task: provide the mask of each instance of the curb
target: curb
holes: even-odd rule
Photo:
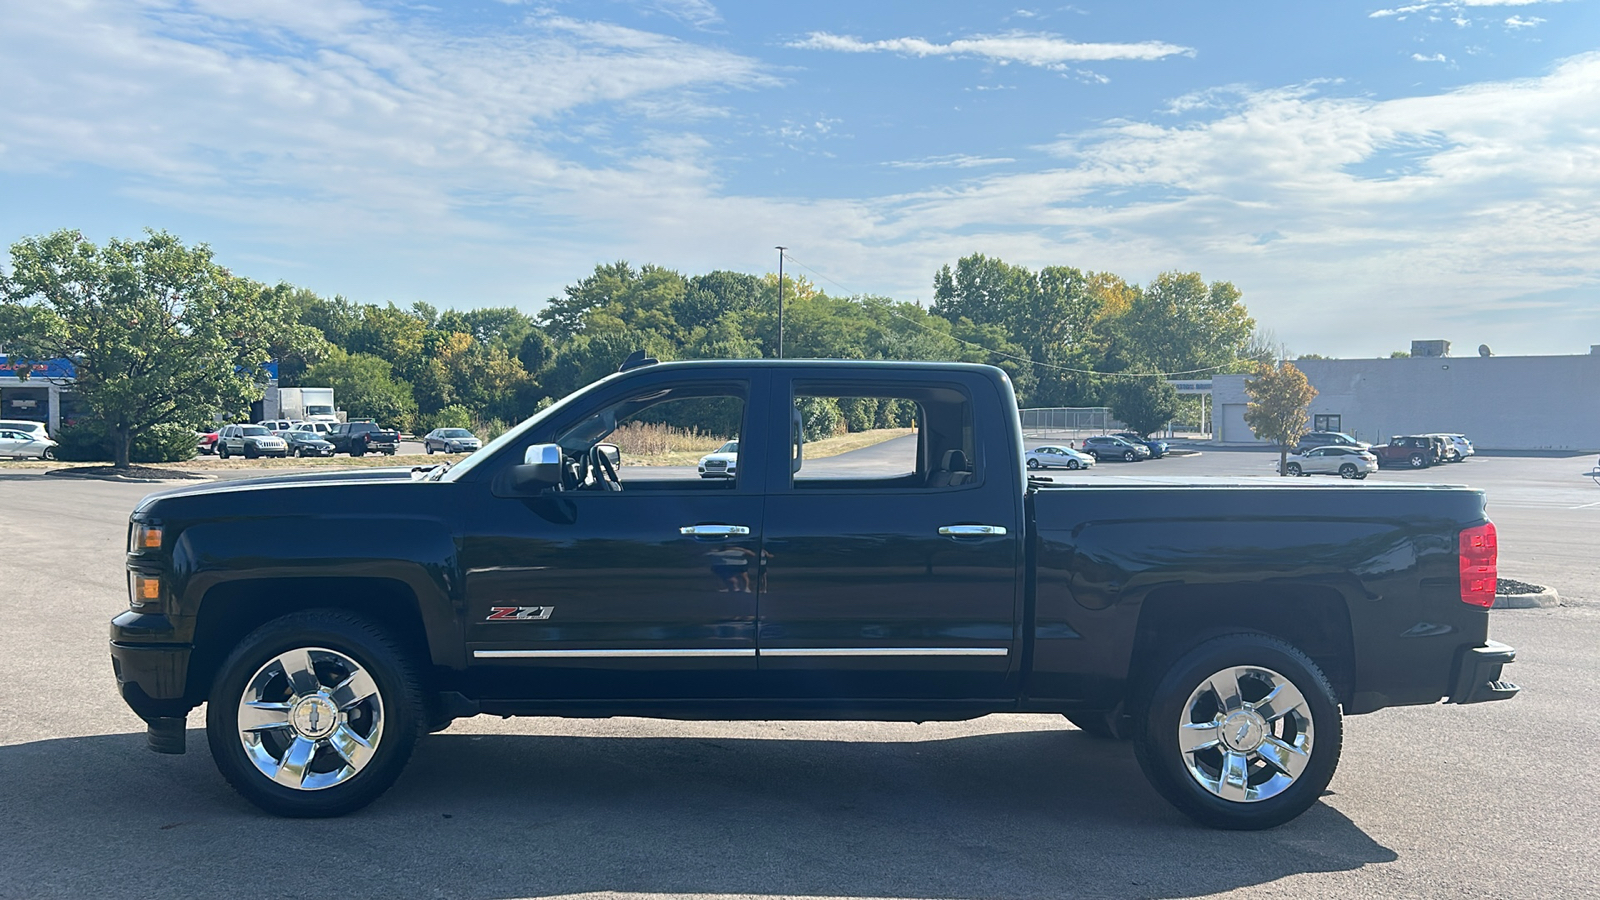
[[[1542,591],[1530,593],[1506,594],[1497,594],[1492,609],[1526,609],[1552,607],[1561,605],[1558,592],[1552,587],[1545,586]]]

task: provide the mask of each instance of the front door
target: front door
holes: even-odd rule
[[[599,413],[620,409],[616,430],[603,437],[621,446],[620,491],[599,481],[534,497],[497,496],[487,481],[481,484],[461,547],[470,663],[496,671],[481,683],[486,696],[590,699],[715,698],[748,695],[755,667],[758,563],[764,528],[759,466],[738,465],[734,478],[700,478],[695,455],[712,452],[745,428],[748,382],[652,384],[599,400]],[[534,442],[573,440],[556,433]]]
[[[878,374],[868,383],[803,378],[774,386],[773,408],[794,409],[794,428],[807,438],[797,453],[780,454],[769,468],[764,560],[766,576],[761,602],[759,635],[761,683],[769,695],[785,698],[911,698],[944,700],[1006,697],[1018,663],[1023,529],[1017,459],[997,458],[1007,440],[984,436],[1003,433],[1004,423],[974,421],[974,391],[993,389],[984,379],[895,383]],[[830,435],[834,411],[860,430]],[[782,417],[775,417],[768,440],[782,440]]]

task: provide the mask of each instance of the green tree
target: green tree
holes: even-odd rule
[[[1244,417],[1246,423],[1258,438],[1274,442],[1280,450],[1279,474],[1285,476],[1288,450],[1308,432],[1308,406],[1317,393],[1300,370],[1287,361],[1276,365],[1260,364],[1253,378],[1246,380],[1245,387],[1249,400]]]
[[[28,358],[70,357],[76,366],[75,392],[103,422],[111,435],[114,465],[127,468],[134,441],[164,422],[195,426],[218,413],[240,413],[266,380],[264,369],[274,347],[297,351],[317,342],[315,331],[295,323],[288,286],[270,287],[236,276],[216,263],[207,244],[188,247],[167,232],[149,231],[142,241],[114,239],[99,248],[74,230],[61,230],[46,236],[26,238],[10,247],[11,273],[0,278],[0,337],[14,356]]]
[[[1160,372],[1182,372],[1227,365],[1245,354],[1255,325],[1241,302],[1241,294],[1232,283],[1219,281],[1207,285],[1198,273],[1165,272],[1157,277],[1134,298],[1120,325],[1119,335],[1130,343],[1139,357],[1146,359]]]
[[[1113,378],[1106,390],[1106,400],[1113,416],[1124,423],[1133,431],[1146,436],[1162,427],[1179,413],[1179,397],[1174,387],[1164,379],[1144,377]]]
[[[390,364],[385,360],[368,354],[350,353],[335,347],[326,358],[307,370],[304,380],[305,386],[332,387],[340,406],[354,418],[371,418],[382,424],[409,430],[416,424],[417,405],[410,386],[394,378]]]

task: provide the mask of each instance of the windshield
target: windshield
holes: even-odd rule
[[[723,444],[716,452],[721,453],[738,453],[738,440],[732,440]]]
[[[467,430],[459,428],[450,428],[448,429],[443,429],[438,432],[439,436],[445,438],[471,438],[472,434]]]
[[[306,414],[314,416],[333,416],[333,407],[329,405],[308,405],[306,408]]]
[[[249,426],[244,426],[241,430],[241,436],[268,436],[270,433],[266,427],[254,425]]]

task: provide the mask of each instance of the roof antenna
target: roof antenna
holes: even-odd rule
[[[637,368],[657,364],[659,360],[652,357],[647,357],[644,350],[640,349],[631,353],[621,365],[617,371],[624,372]]]

